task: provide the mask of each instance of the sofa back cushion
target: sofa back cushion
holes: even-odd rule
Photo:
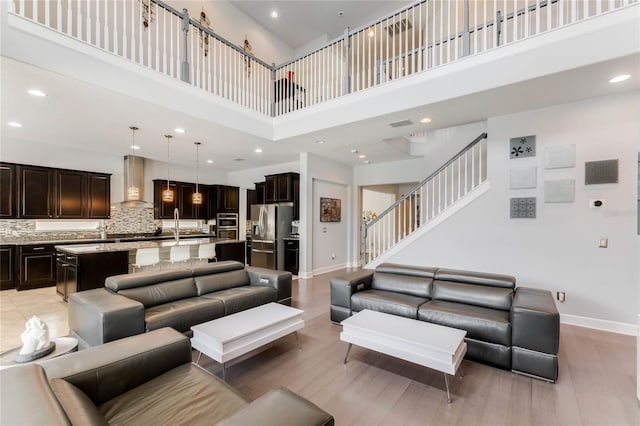
[[[377,267],[372,280],[372,289],[395,292],[420,297],[427,298],[431,298],[433,278],[437,268],[417,267],[387,263],[383,263]]]
[[[105,286],[114,292],[142,303],[146,307],[150,307],[186,298],[195,297],[197,293],[192,274],[191,269],[169,269],[159,271],[120,275],[107,278],[105,282]]]
[[[234,261],[222,261],[199,266],[193,268],[193,274],[198,296],[214,292],[231,288],[249,285],[249,277],[242,263]]]
[[[436,300],[461,303],[476,306],[506,311],[510,310],[513,299],[513,289],[504,287],[495,287],[487,285],[465,283],[450,281],[435,280],[433,283],[433,293],[432,298]]]
[[[507,275],[470,271],[456,270],[452,269],[440,268],[435,273],[434,279],[438,280],[474,284],[497,287],[509,288],[513,290],[515,287],[516,281],[515,277]]]

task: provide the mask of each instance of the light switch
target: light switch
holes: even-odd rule
[[[598,247],[601,248],[608,248],[608,238],[602,238],[599,240],[599,244]]]

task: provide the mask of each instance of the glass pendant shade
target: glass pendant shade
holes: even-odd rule
[[[167,189],[162,192],[162,200],[165,202],[173,202],[174,198],[174,193],[171,189]]]
[[[164,135],[167,139],[167,187],[162,193],[162,198],[163,202],[174,202],[174,191],[170,189],[170,146],[169,142],[173,135]]]
[[[135,185],[135,178],[134,174],[135,172],[135,168],[133,164],[135,161],[134,146],[135,148],[135,131],[140,128],[133,126],[128,127],[132,130],[131,158],[130,167],[127,176],[127,201],[140,201],[140,188]]]
[[[199,192],[194,192],[192,196],[192,204],[197,205],[198,205],[202,204],[202,200],[203,198],[201,193]]]
[[[192,204],[195,205],[201,205],[203,199],[202,195],[199,191],[199,175],[198,171],[199,155],[199,147],[201,144],[201,142],[193,142],[196,146],[196,189],[195,191],[192,195]]]

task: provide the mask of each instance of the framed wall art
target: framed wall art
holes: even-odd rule
[[[341,200],[337,199],[321,197],[320,200],[320,222],[341,222]]]

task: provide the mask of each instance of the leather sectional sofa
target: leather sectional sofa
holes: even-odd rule
[[[333,417],[312,403],[284,388],[270,391],[252,402],[217,377],[191,362],[192,352],[189,339],[175,330],[165,328],[142,335],[134,336],[82,351],[40,362],[0,370],[0,425],[99,425],[116,424],[149,425],[171,424],[210,425],[214,424],[231,426],[300,424],[311,425],[334,425]]]
[[[466,330],[467,358],[472,359],[517,372],[555,382],[558,376],[559,314],[550,291],[515,286],[516,279],[512,276],[430,267],[417,267],[387,263],[383,263],[374,270],[361,270],[331,281],[331,302],[330,313],[332,321],[339,322],[357,312],[366,309],[373,310]]]
[[[106,279],[104,288],[75,293],[69,297],[69,323],[70,333],[79,339],[80,348],[94,346],[115,340],[165,327],[171,327],[191,337],[191,326],[274,301],[290,305],[292,273],[245,266],[237,261],[223,261],[191,267],[113,276]]]

